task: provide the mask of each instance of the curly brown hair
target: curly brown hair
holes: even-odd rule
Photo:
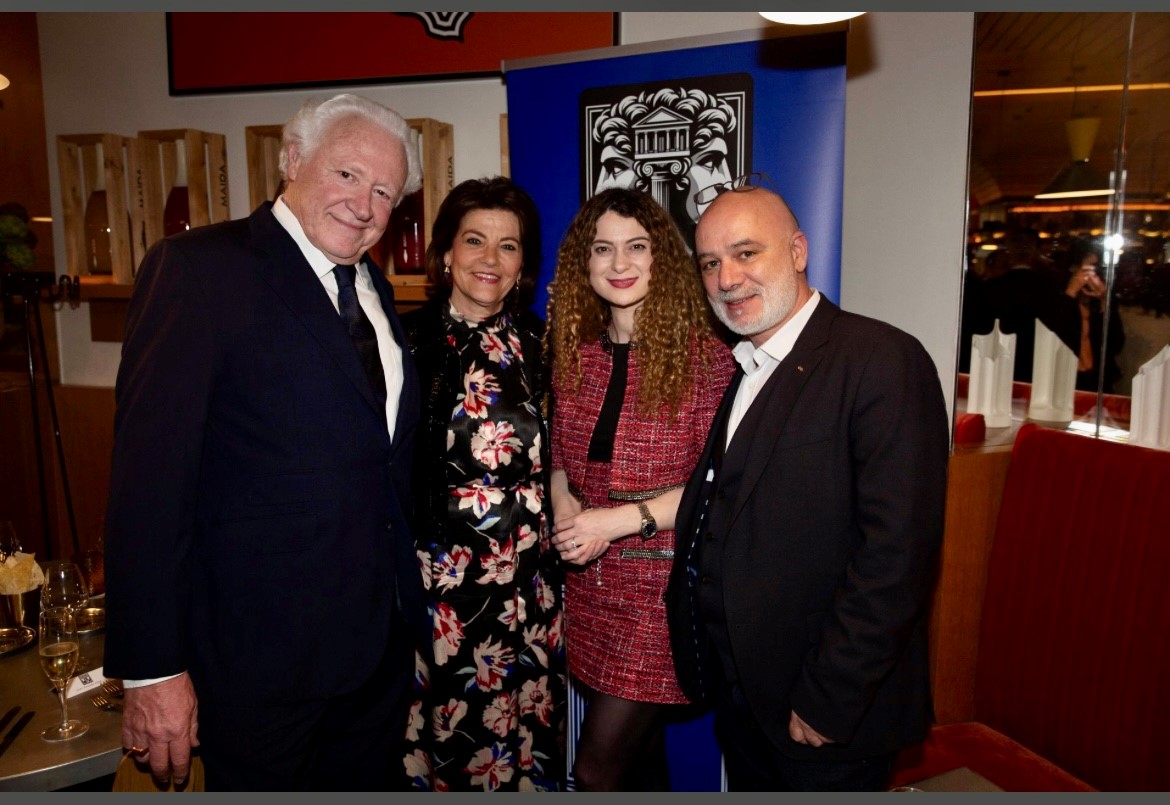
[[[550,288],[547,311],[546,350],[551,357],[554,376],[562,387],[579,391],[581,380],[581,345],[599,339],[611,320],[610,307],[597,295],[590,284],[588,263],[599,217],[608,212],[636,220],[650,236],[653,261],[647,296],[635,315],[635,331],[641,374],[636,396],[638,411],[649,414],[665,403],[672,417],[697,374],[688,357],[696,339],[704,340],[716,331],[697,268],[673,219],[649,194],[629,188],[611,188],[594,195],[579,209],[559,247],[555,278]],[[707,366],[706,354],[700,353],[700,369]]]

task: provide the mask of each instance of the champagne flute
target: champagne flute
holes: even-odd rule
[[[70,607],[52,607],[42,610],[39,616],[39,654],[42,667],[57,691],[61,705],[62,719],[60,724],[45,729],[41,734],[42,739],[52,742],[64,741],[81,736],[89,729],[87,722],[69,718],[67,706],[67,687],[77,666],[80,653],[80,644],[73,612]]]
[[[82,610],[88,605],[89,597],[88,587],[81,569],[76,563],[62,560],[48,562],[43,566],[44,580],[41,589],[40,598],[42,610],[63,607],[68,607],[76,619],[82,617]],[[88,666],[89,658],[79,657],[79,664],[84,668]]]

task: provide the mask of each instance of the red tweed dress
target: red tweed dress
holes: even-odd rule
[[[677,419],[671,421],[665,410],[647,417],[635,411],[635,393],[640,377],[637,346],[630,350],[626,391],[614,439],[612,463],[588,461],[588,446],[604,399],[613,364],[612,355],[598,342],[581,345],[582,381],[579,391],[553,386],[556,399],[552,425],[552,465],[566,473],[570,487],[588,508],[612,507],[654,497],[686,483],[699,458],[717,408],[735,367],[730,348],[714,338],[695,343],[689,359],[698,362],[701,349],[708,362],[682,401]],[[601,558],[585,567],[568,566],[565,593],[567,659],[570,672],[585,685],[606,694],[637,701],[671,704],[687,702],[677,683],[671,655],[663,597],[670,570],[675,541],[674,530],[661,530],[647,542],[637,535],[616,540]]]

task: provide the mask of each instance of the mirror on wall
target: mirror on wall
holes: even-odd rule
[[[1012,420],[1035,419],[1108,437],[1127,438],[1129,423],[1133,376],[1170,341],[1170,48],[1170,13],[978,13],[976,19],[969,182],[970,204],[959,355],[958,405],[965,407],[973,370],[985,381],[990,338],[978,341],[972,366],[973,336],[988,334],[998,321],[1000,333],[1015,334],[1011,402]],[[1072,382],[1071,407],[1060,397]],[[1056,408],[1037,405],[1041,396]]]

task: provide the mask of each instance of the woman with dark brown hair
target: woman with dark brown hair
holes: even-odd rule
[[[415,788],[431,790],[560,790],[565,774],[563,748],[565,701],[561,580],[553,574],[557,556],[549,544],[546,495],[549,441],[544,416],[543,321],[526,309],[540,262],[539,220],[531,197],[507,178],[463,181],[448,194],[437,213],[426,255],[428,277],[436,290],[425,306],[402,317],[423,391],[423,416],[415,441],[415,540],[434,619],[434,666],[418,668],[419,699],[412,708],[404,767]]]
[[[672,706],[687,703],[676,681],[669,643],[663,596],[674,550],[674,520],[683,487],[701,454],[711,422],[735,367],[729,347],[716,335],[698,271],[673,220],[653,198],[641,191],[614,188],[595,195],[578,211],[561,245],[549,307],[548,341],[552,357],[554,398],[551,494],[554,519],[554,544],[566,564],[566,632],[569,669],[576,685],[585,687],[587,707],[577,745],[573,776],[580,790],[663,790],[665,771],[663,728]],[[646,780],[647,769],[656,771],[660,779]]]

